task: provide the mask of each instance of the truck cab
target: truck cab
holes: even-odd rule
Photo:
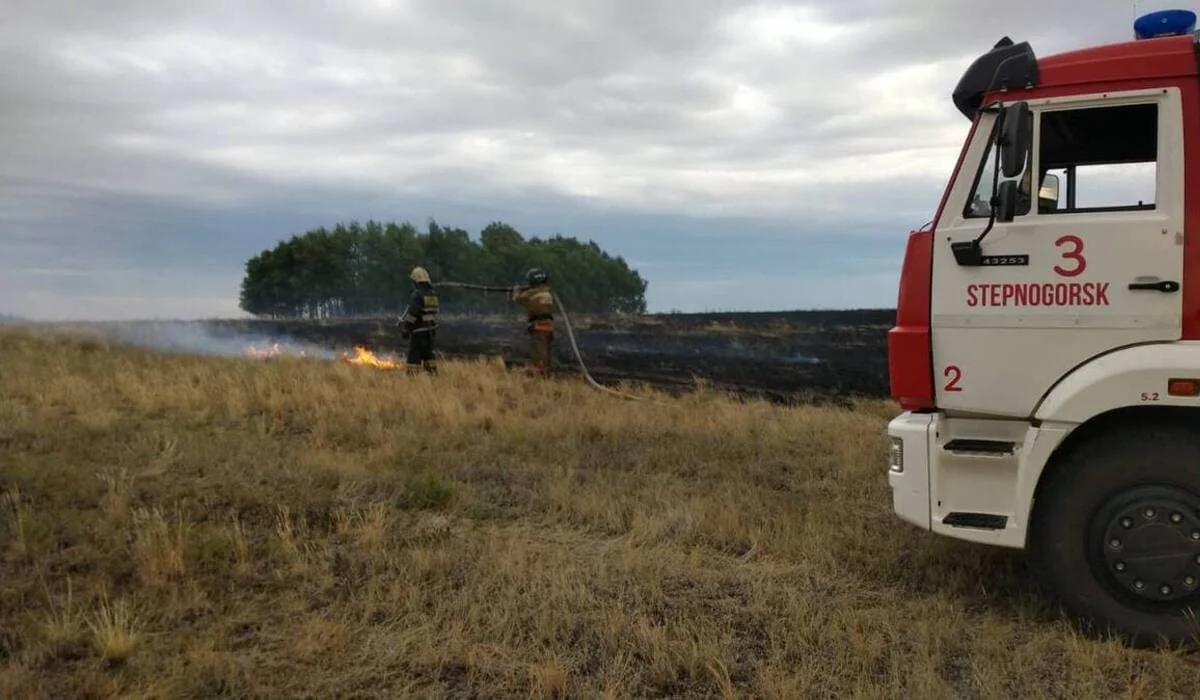
[[[1134,645],[1180,644],[1200,637],[1200,412],[1200,56],[1193,12],[1165,11],[1141,17],[1132,40],[1039,58],[1029,44],[1004,38],[965,69],[951,99],[971,126],[932,224],[909,234],[901,272],[896,323],[888,339],[891,393],[904,412],[888,424],[891,447],[889,474],[896,516],[939,535],[1027,551],[1035,575],[1087,628],[1124,637]]]

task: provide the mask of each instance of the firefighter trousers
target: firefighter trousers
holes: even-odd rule
[[[532,329],[530,333],[530,343],[531,363],[536,371],[548,371],[551,367],[551,346],[554,334],[552,330]]]
[[[434,330],[428,330],[414,330],[409,337],[406,361],[406,369],[409,374],[415,374],[420,372],[422,368],[428,373],[437,374],[437,364],[434,349]]]

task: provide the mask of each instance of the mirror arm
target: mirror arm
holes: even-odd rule
[[[951,248],[957,264],[961,266],[980,266],[982,262],[982,255],[981,242],[993,228],[996,220],[996,210],[999,205],[999,199],[998,195],[1000,163],[999,151],[994,161],[992,190],[990,198],[990,211],[987,225],[978,237],[970,241],[952,242]]]
[[[975,247],[978,248],[983,240],[993,228],[996,218],[996,210],[999,205],[999,183],[1000,161],[998,156],[994,167],[993,182],[993,186],[990,199],[990,214],[987,226],[973,242]]]

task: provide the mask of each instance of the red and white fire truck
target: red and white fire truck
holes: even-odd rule
[[[931,226],[909,234],[900,277],[896,325],[889,333],[890,390],[904,412],[890,422],[890,478],[896,515],[934,533],[985,544],[1025,549],[1037,577],[1076,616],[1099,633],[1116,633],[1137,646],[1184,643],[1200,636],[1200,358],[1200,54],[1193,12],[1170,10],[1140,17],[1133,40],[1041,57],[1027,44],[1004,38],[964,71],[952,100],[972,125]],[[1116,168],[1143,179],[1144,197],[1100,185]]]

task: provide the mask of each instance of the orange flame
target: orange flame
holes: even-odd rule
[[[402,368],[404,363],[391,357],[381,357],[361,346],[355,346],[353,355],[347,352],[342,353],[340,360],[347,364],[371,367],[384,370],[392,370]],[[252,346],[243,351],[248,356],[258,358],[270,358],[288,355],[301,356],[307,356],[304,350],[292,350],[277,343],[267,346]]]
[[[345,363],[373,367],[386,370],[400,369],[403,365],[400,361],[390,358],[381,358],[365,348],[360,346],[355,346],[355,356],[351,357],[348,352],[342,355],[341,361]]]

